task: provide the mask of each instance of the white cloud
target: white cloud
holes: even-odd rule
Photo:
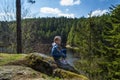
[[[91,15],[92,16],[102,16],[102,15],[107,13],[109,11],[107,10],[96,10],[92,12]]]
[[[44,7],[43,6],[40,10],[41,13],[50,14],[58,14],[62,12],[57,8]]]
[[[75,17],[73,13],[67,14],[69,13],[61,13],[57,15],[59,16],[63,16],[69,18],[74,18]]]
[[[60,5],[65,6],[69,6],[78,5],[82,2],[79,0],[61,0],[60,3]]]
[[[64,13],[60,10],[57,8],[44,7],[43,6],[40,10],[40,12],[46,14],[50,14],[55,15],[59,17],[61,16],[69,18],[74,18],[76,16],[72,13]],[[68,9],[66,9],[66,12],[70,10]]]

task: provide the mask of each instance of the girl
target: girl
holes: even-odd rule
[[[51,54],[56,62],[59,64],[61,63],[66,64],[67,64],[67,61],[65,60],[66,56],[66,49],[62,49],[60,45],[61,45],[61,37],[59,36],[55,36],[54,41],[52,44],[52,47],[53,45],[51,52],[52,50]],[[62,59],[62,60],[59,59],[63,58]]]

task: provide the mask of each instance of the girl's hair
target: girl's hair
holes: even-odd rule
[[[61,40],[61,37],[59,36],[55,36],[54,38],[54,42],[58,40]]]

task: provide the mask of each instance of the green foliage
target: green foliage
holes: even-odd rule
[[[72,23],[73,25],[74,19],[61,17],[60,18],[56,18],[52,17],[54,18],[38,18],[28,19],[22,20],[22,41],[23,49],[23,53],[27,53],[36,51],[40,51],[38,50],[34,50],[36,49],[36,45],[39,45],[41,43],[49,44],[50,42],[50,45],[53,41],[54,36],[59,35],[61,36],[63,40],[62,39],[62,43],[66,43],[68,34],[70,30]],[[0,44],[4,46],[1,47],[5,49],[3,50],[0,49],[1,52],[3,52],[16,53],[16,23],[13,21],[9,22],[0,22],[0,34],[3,36],[0,36]]]
[[[119,63],[120,55],[120,45],[119,47],[120,39],[120,15],[119,17],[120,11],[120,5],[117,6],[110,9],[112,9],[110,14],[107,14],[100,17],[90,17],[86,19],[82,19],[82,17],[78,22],[76,27],[74,24],[74,28],[76,29],[71,28],[72,32],[71,30],[68,37],[68,41],[70,42],[70,39],[73,46],[79,47],[79,53],[78,53],[81,58],[80,60],[76,62],[76,67],[84,74],[88,75],[88,77],[92,80],[118,80],[120,75],[120,61]],[[73,36],[74,33],[74,38]],[[77,28],[78,27],[80,28]]]
[[[73,40],[75,35],[74,30],[74,26],[73,26],[70,31],[68,37],[67,43],[71,45],[73,45]]]

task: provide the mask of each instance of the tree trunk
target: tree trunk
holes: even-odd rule
[[[17,53],[22,53],[22,41],[21,28],[21,0],[16,0],[16,14],[17,26],[16,31],[17,29]]]

